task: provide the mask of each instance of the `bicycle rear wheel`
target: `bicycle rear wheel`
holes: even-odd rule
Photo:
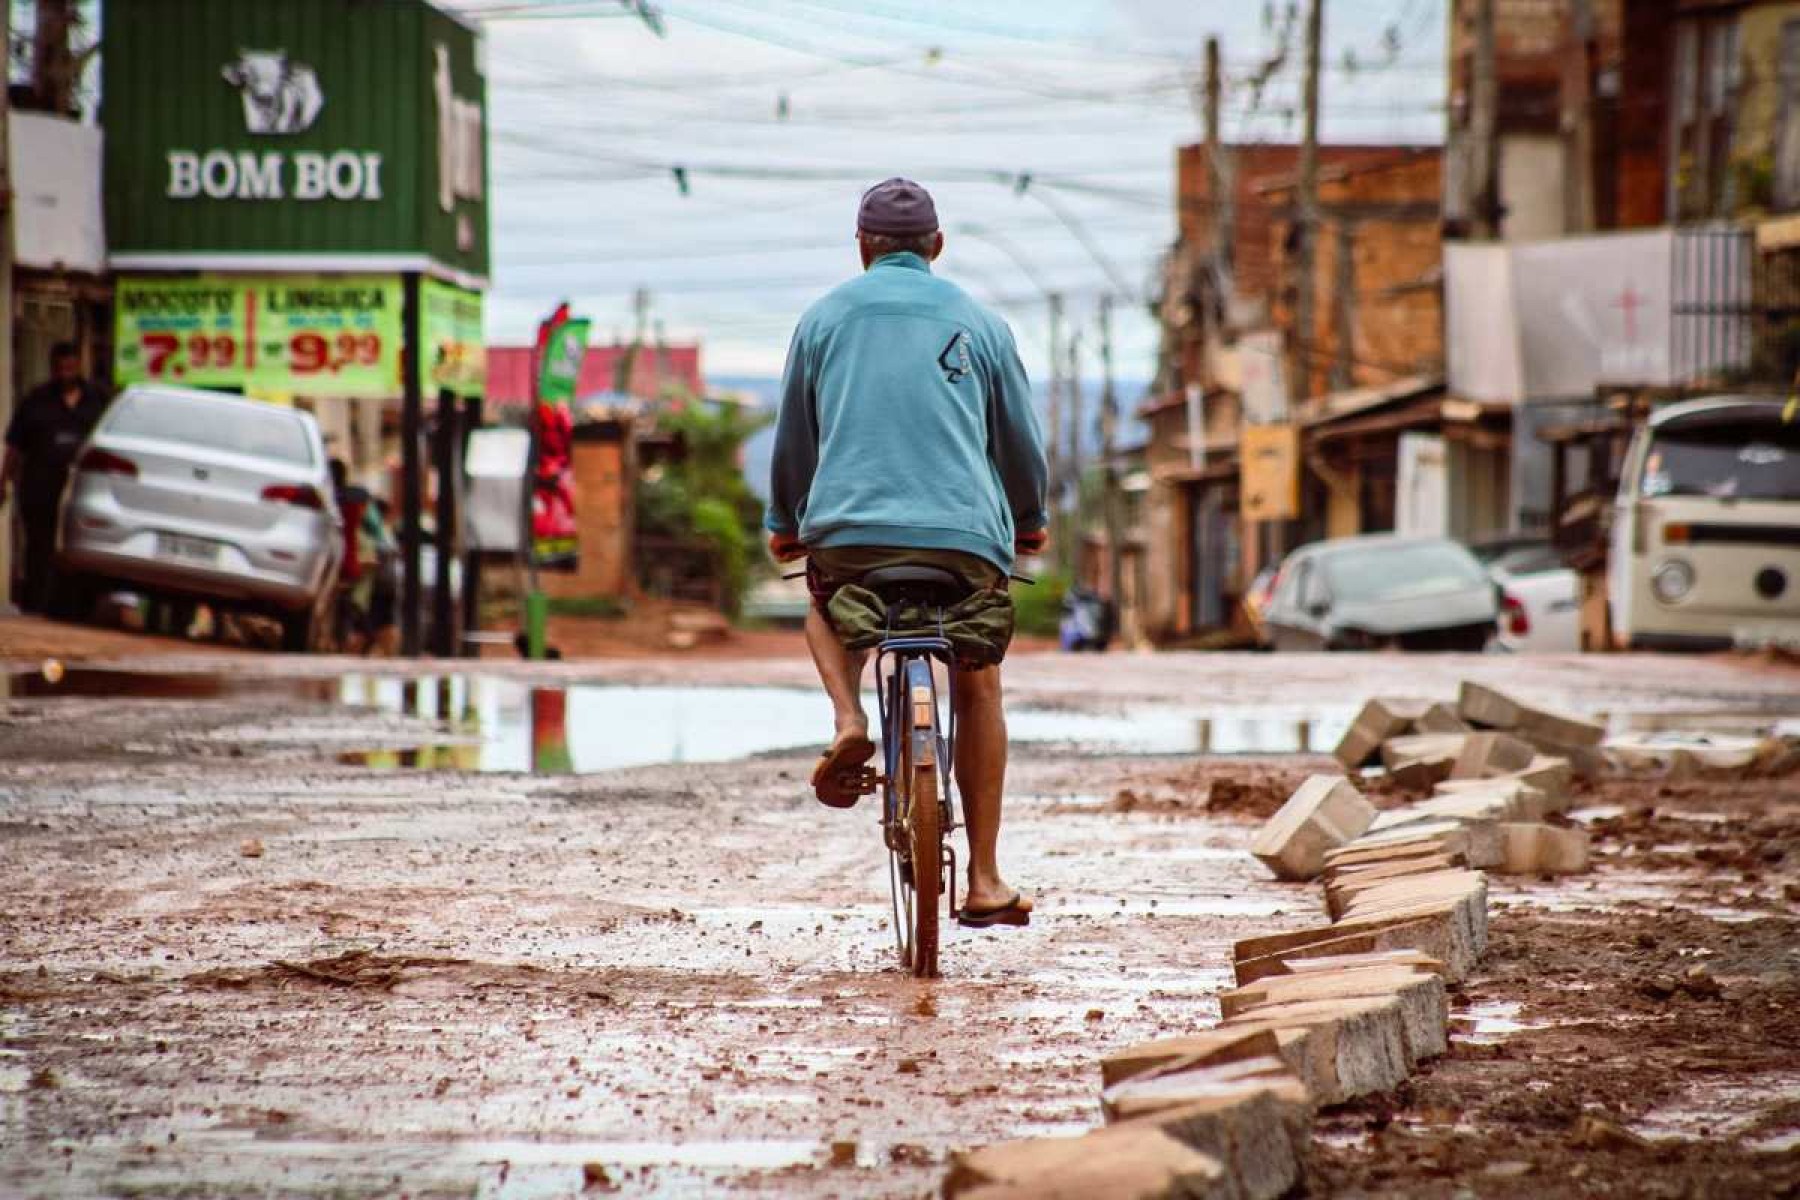
[[[929,660],[909,662],[905,686],[905,738],[903,761],[903,804],[912,878],[911,933],[908,967],[916,978],[929,978],[938,976],[939,920],[942,886],[942,836],[938,773],[939,763],[935,696]]]

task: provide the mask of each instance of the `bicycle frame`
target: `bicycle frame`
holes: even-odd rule
[[[897,782],[901,767],[901,740],[895,730],[914,687],[929,688],[934,712],[940,714],[933,727],[943,731],[934,750],[935,761],[941,764],[939,799],[947,871],[944,876],[951,912],[955,911],[956,868],[955,853],[949,836],[956,828],[954,799],[955,689],[954,649],[947,637],[886,637],[875,649],[875,678],[882,733],[883,771],[883,836],[889,851],[903,855],[907,842],[902,829]],[[948,701],[949,720],[941,720],[945,705],[940,705],[934,661],[946,665],[944,696]],[[898,910],[900,899],[896,888],[896,935],[903,940],[906,916]]]

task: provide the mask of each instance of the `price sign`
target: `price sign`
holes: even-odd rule
[[[457,288],[428,277],[421,280],[420,293],[422,332],[421,364],[425,372],[422,390],[428,398],[442,389],[448,389],[460,396],[481,395],[485,393],[485,353],[483,325],[483,298],[481,293]]]
[[[257,386],[300,395],[333,396],[396,396],[400,391],[403,297],[399,279],[390,276],[344,277],[269,281],[258,287],[255,307],[257,359],[251,375]]]
[[[116,357],[120,382],[154,381],[203,387],[236,386],[242,384],[248,352],[244,341],[246,295],[234,284],[202,280],[121,280],[116,291],[117,332]]]
[[[203,387],[244,388],[301,396],[390,398],[400,393],[403,293],[399,278],[391,276],[299,276],[283,278],[121,279],[117,289],[117,382],[161,382]]]

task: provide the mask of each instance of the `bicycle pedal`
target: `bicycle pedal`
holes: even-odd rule
[[[884,781],[883,776],[873,768],[864,767],[857,769],[848,769],[839,773],[838,778],[840,785],[847,790],[853,791],[860,795],[869,795],[875,793]]]

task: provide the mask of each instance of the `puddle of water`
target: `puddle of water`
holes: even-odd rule
[[[636,686],[589,683],[542,689],[517,678],[477,674],[407,677],[353,674],[336,679],[303,679],[73,668],[0,675],[0,695],[186,699],[262,697],[350,706],[439,722],[447,736],[406,748],[358,749],[338,756],[342,763],[373,768],[574,774],[667,763],[718,762],[821,746],[831,722],[828,702],[818,689],[783,687]],[[1354,704],[1299,709],[1247,706],[1224,709],[1163,705],[1100,713],[1017,707],[1008,713],[1010,737],[1017,744],[1057,745],[1095,754],[1186,755],[1286,754],[1330,751],[1354,717]],[[1609,718],[1616,732],[1643,732],[1671,728],[1768,732],[1793,716],[1774,711],[1724,710],[1716,713],[1618,713]],[[871,713],[876,709],[872,692],[864,698]]]
[[[317,678],[272,678],[179,672],[171,673],[80,667],[48,667],[42,670],[0,673],[0,698],[54,698],[156,699],[177,700],[261,697],[327,703],[335,698],[335,681]]]
[[[1697,1081],[1684,1090],[1679,1098],[1642,1116],[1629,1126],[1635,1132],[1654,1140],[1735,1137],[1754,1126],[1770,1108],[1800,1095],[1800,1072],[1778,1071],[1747,1077]],[[1800,1129],[1778,1129],[1753,1144],[1758,1148],[1779,1153],[1800,1144]]]
[[[1521,1005],[1517,1002],[1493,1001],[1473,1005],[1452,1013],[1450,1019],[1453,1033],[1457,1040],[1477,1044],[1491,1044],[1503,1041],[1512,1034],[1548,1027],[1546,1023],[1528,1023],[1517,1020]]]

